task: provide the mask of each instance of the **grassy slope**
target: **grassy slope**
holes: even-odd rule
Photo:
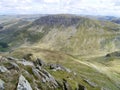
[[[65,52],[73,55],[86,55],[90,54],[101,53],[111,51],[115,51],[113,50],[119,49],[119,43],[115,43],[119,41],[119,39],[116,40],[118,41],[115,41],[116,37],[119,37],[119,31],[115,31],[113,30],[116,29],[120,30],[119,29],[119,25],[113,23],[107,22],[101,22],[94,20],[85,19],[85,21],[84,21],[77,26],[78,27],[73,26],[69,27],[55,27],[53,28],[49,27],[49,31],[47,35],[45,35],[39,43],[34,44],[34,46],[43,48],[52,50],[56,50]]]
[[[101,88],[105,88],[109,90],[119,90],[119,83],[118,85],[119,80],[119,76],[115,76],[113,72],[117,72],[114,70],[120,71],[116,69],[118,68],[118,67],[114,65],[113,67],[108,65],[109,66],[104,66],[106,65],[102,64],[98,62],[102,59],[99,58],[95,59],[88,57],[90,58],[77,58],[73,56],[63,53],[57,51],[53,51],[41,49],[35,48],[26,47],[18,49],[10,54],[9,55],[20,58],[21,57],[27,53],[31,52],[32,53],[38,57],[42,58],[44,60],[49,63],[58,63],[69,68],[73,71],[77,73],[77,76],[72,78],[71,80],[68,79],[73,88],[76,87],[77,83],[74,82],[76,81],[82,84],[88,88],[88,90],[100,90]],[[58,80],[64,78],[66,78],[68,75],[66,73],[62,72],[57,73],[53,72],[50,73],[55,76]],[[89,84],[84,81],[84,79],[85,79],[89,80],[97,85],[96,87],[93,87]],[[99,61],[96,61],[97,60]]]

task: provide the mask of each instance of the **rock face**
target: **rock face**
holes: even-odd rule
[[[15,60],[17,61],[18,59],[11,57],[7,57],[7,59],[12,61]]]
[[[25,66],[34,66],[33,63],[34,62],[27,61],[23,59],[24,60],[18,61],[17,62],[17,63],[22,64]]]
[[[5,90],[4,84],[6,83],[4,81],[0,79],[0,90]]]
[[[63,79],[63,90],[72,90],[71,86],[68,84],[67,80]]]
[[[8,72],[7,68],[3,66],[0,66],[0,73]]]
[[[19,82],[17,88],[17,90],[32,90],[32,89],[29,82],[27,81],[23,75],[22,74],[19,78]]]
[[[32,68],[32,70],[34,74],[38,79],[44,83],[49,83],[51,88],[55,88],[59,87],[59,84],[58,83],[52,75],[44,69],[42,68],[38,69],[40,68]]]
[[[87,90],[86,87],[80,84],[78,84],[78,88],[75,89],[77,90]]]
[[[56,25],[54,26],[61,25],[68,26],[75,25],[79,22],[82,21],[81,18],[72,16],[72,15],[67,16],[63,15],[48,15],[50,16],[46,16],[42,17],[34,22],[33,24],[38,25],[42,25],[53,26]]]
[[[35,66],[36,65],[39,64],[37,65],[42,66],[46,65],[44,61],[38,58],[36,59],[38,60],[34,61]]]
[[[51,67],[49,68],[55,71],[60,70],[68,72],[71,72],[69,69],[62,66],[58,64],[50,64],[49,66]]]
[[[109,53],[104,57],[115,57],[120,58],[120,52],[116,51],[116,52]]]
[[[16,63],[12,62],[10,62],[8,67],[7,68],[8,70],[12,70],[13,69],[19,71],[19,67]]]

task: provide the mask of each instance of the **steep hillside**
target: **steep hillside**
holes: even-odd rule
[[[3,41],[9,44],[10,47],[16,47],[20,46],[24,44],[30,45],[32,42],[32,46],[35,47],[52,50],[61,51],[65,52],[66,53],[77,55],[92,54],[104,52],[113,51],[119,49],[120,49],[120,43],[118,43],[119,39],[120,25],[111,22],[105,21],[100,21],[83,17],[72,15],[47,15],[49,16],[44,16],[32,22],[30,21],[18,20],[18,21],[4,26],[4,28],[2,28],[0,34],[1,42]]]
[[[39,19],[32,23],[34,24],[34,31],[35,30],[43,32],[44,32],[44,28],[46,30],[48,30],[46,35],[40,40],[39,45],[38,42],[34,45],[43,48],[54,50],[63,51],[67,53],[78,55],[81,54],[90,54],[92,50],[93,52],[91,53],[98,53],[102,51],[111,51],[117,49],[119,49],[119,45],[116,41],[116,40],[118,41],[120,40],[115,38],[119,38],[120,25],[115,24],[111,22],[100,21],[94,20],[87,18],[78,16],[66,15],[54,15],[50,16],[46,16]],[[35,28],[36,26],[38,29]],[[42,25],[42,29],[41,27]]]
[[[17,33],[21,30],[23,31],[27,31],[27,28],[29,25],[31,23],[36,19],[41,16],[39,15],[33,15],[35,16],[31,15],[12,15],[6,16],[8,15],[2,15],[4,16],[0,16],[0,28],[1,26],[0,31],[0,42],[6,43],[9,44],[10,48],[13,47],[17,47],[24,43],[25,42],[24,38],[25,40],[25,37],[22,38],[22,32],[21,34]],[[4,51],[3,48],[2,51]]]

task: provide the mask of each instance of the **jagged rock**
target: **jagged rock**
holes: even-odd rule
[[[120,52],[116,51],[116,52],[109,53],[104,57],[120,57]]]
[[[45,70],[43,69],[40,73],[44,78],[46,81],[46,82],[50,82],[55,88],[58,87],[58,84],[52,75]]]
[[[27,81],[23,75],[22,74],[19,78],[18,87],[17,85],[17,90],[32,90],[32,89],[29,82]]]
[[[8,61],[8,59],[2,56],[0,56],[0,62],[4,62]]]
[[[44,69],[42,71],[48,78],[48,80],[46,81],[51,82],[53,83],[55,87],[59,85],[58,84],[52,75],[49,73]]]
[[[53,71],[62,70],[70,73],[72,71],[60,65],[56,64],[50,64],[50,69],[55,70]]]
[[[17,61],[18,59],[11,57],[7,57],[8,60],[13,60]]]
[[[42,78],[39,73],[39,70],[34,68],[32,68],[32,71],[35,76],[40,80]]]
[[[40,70],[42,69],[42,67],[38,65],[35,67]]]
[[[91,80],[85,79],[83,80],[89,84],[89,85],[93,87],[97,87],[97,84],[93,82],[89,81]]]
[[[38,65],[42,66],[46,65],[46,63],[40,59],[38,57],[36,61],[34,61],[35,66],[36,65]]]
[[[22,64],[25,66],[34,66],[34,64],[32,62],[28,61],[27,61],[23,59],[24,60],[18,61],[16,62]]]
[[[33,68],[32,69],[32,70],[35,76],[39,78],[38,79],[42,80],[43,83],[49,82],[54,88],[60,87],[59,86],[57,82],[51,74],[49,73],[44,69],[40,70]]]
[[[63,90],[72,90],[71,86],[68,84],[67,80],[63,79]]]
[[[78,84],[78,88],[77,86],[76,90],[86,90],[88,89],[84,86],[80,84]]]
[[[19,67],[16,63],[12,62],[11,61],[9,67],[6,68],[9,70],[13,69],[19,71]]]
[[[8,69],[6,67],[2,66],[0,66],[0,73],[8,72]]]
[[[5,90],[4,84],[6,83],[4,81],[0,79],[0,90]]]

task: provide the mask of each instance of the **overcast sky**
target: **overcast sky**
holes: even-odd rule
[[[60,13],[64,14],[68,13],[69,14],[79,14],[96,15],[105,15],[116,16],[120,16],[120,0],[0,0],[0,14],[56,14]]]

